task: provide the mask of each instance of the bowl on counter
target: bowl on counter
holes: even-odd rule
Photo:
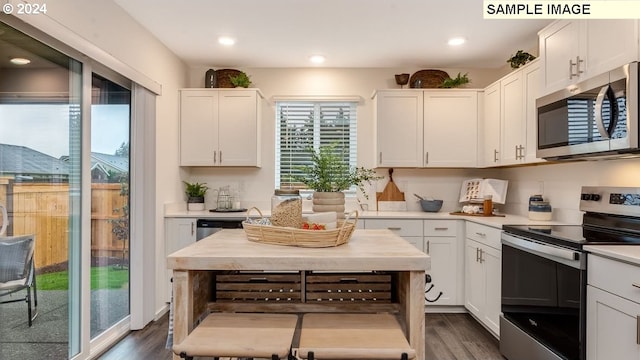
[[[419,200],[423,211],[428,212],[437,212],[441,209],[443,202],[443,200]]]

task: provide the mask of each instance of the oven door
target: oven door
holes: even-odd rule
[[[509,360],[540,359],[584,360],[585,313],[586,269],[584,256],[581,252],[503,233],[502,238],[502,279],[501,308],[506,326],[501,326],[501,351]],[[527,335],[514,336],[513,331],[517,331]],[[551,354],[543,356],[535,351]]]
[[[538,139],[537,156],[541,158],[556,159],[612,153],[631,151],[638,148],[637,106],[638,102],[638,63],[631,63],[614,70],[589,79],[574,86],[543,97],[537,100],[538,121]]]

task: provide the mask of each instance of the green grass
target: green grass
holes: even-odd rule
[[[102,289],[116,289],[121,288],[127,285],[129,281],[129,269],[120,269],[109,266],[105,266],[101,267],[91,267],[91,290]],[[37,290],[68,290],[68,271],[65,271],[43,274],[37,276]]]

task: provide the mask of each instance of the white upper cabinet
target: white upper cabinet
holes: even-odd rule
[[[500,107],[501,101],[500,89],[501,91],[500,81],[499,81],[485,88],[484,97],[483,130],[481,134],[483,137],[483,148],[481,165],[487,167],[499,165],[501,153],[500,135],[501,109]]]
[[[501,111],[502,109],[501,134],[502,143],[501,152],[501,164],[506,165],[519,163],[524,156],[524,142],[526,139],[526,127],[524,107],[524,102],[523,79],[521,71],[516,71],[501,79]]]
[[[248,166],[253,167],[260,166],[260,140],[261,106],[262,94],[256,89],[181,89],[180,94],[180,166]]]
[[[422,165],[423,159],[422,151],[423,147],[423,92],[419,90],[383,90],[376,93],[374,97],[376,124],[376,163],[378,167],[418,167]]]
[[[385,90],[377,91],[374,96],[376,124],[376,166],[381,167],[475,167],[477,163],[477,144],[478,90]]]
[[[638,21],[634,19],[616,20],[558,20],[539,32],[540,57],[542,58],[542,95],[548,94],[580,81],[613,69],[624,64],[638,59]]]
[[[423,167],[477,167],[478,106],[478,90],[465,90],[451,89],[449,90],[424,90],[424,145],[425,159]]]

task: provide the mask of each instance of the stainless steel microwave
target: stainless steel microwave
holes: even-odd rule
[[[552,160],[559,160],[580,157],[609,157],[636,153],[640,154],[638,139],[639,132],[638,123],[638,62],[632,62],[614,70],[589,79],[556,92],[537,99],[537,157]]]

